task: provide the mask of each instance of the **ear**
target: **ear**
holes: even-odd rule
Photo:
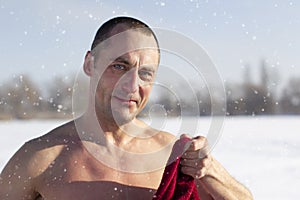
[[[87,52],[85,56],[84,62],[83,69],[85,73],[86,74],[91,77],[93,73],[94,69],[94,58],[91,53],[92,52],[88,51]]]

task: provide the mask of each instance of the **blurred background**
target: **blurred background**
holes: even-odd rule
[[[206,51],[215,65],[224,84],[226,96],[226,117],[221,137],[213,152],[230,173],[249,188],[256,199],[299,199],[299,192],[297,187],[300,183],[300,139],[299,135],[300,125],[300,13],[300,1],[268,0],[263,1],[253,0],[238,1],[204,0],[167,0],[163,1],[153,0],[146,1],[94,0],[89,1],[77,0],[29,0],[25,1],[7,0],[0,0],[0,19],[1,27],[0,50],[0,139],[0,170],[11,156],[25,141],[43,134],[73,118],[72,101],[74,86],[87,85],[88,79],[82,72],[82,66],[85,53],[89,50],[94,36],[99,26],[105,21],[115,16],[123,15],[136,17],[153,27],[168,29],[178,32],[192,39]],[[200,132],[205,133],[210,124],[212,102],[218,102],[217,95],[213,95],[209,92],[205,81],[191,72],[182,76],[187,68],[180,68],[180,62],[175,62],[170,56],[170,60],[165,59],[163,65],[175,67],[178,76],[172,75],[162,67],[160,77],[170,90],[163,90],[159,87],[154,88],[149,104],[140,115],[145,118],[150,113],[163,117],[167,116],[171,127],[176,127],[179,123],[171,120],[184,116],[200,119]],[[86,99],[86,89],[77,90],[77,105],[84,105],[78,110],[84,110]],[[190,80],[189,84],[198,100],[192,102],[184,80]],[[177,94],[183,96],[178,103]],[[195,108],[199,108],[199,112],[195,112]]]
[[[300,6],[298,1],[244,1],[240,2],[232,1],[202,1],[198,0],[178,1],[107,1],[37,1],[31,0],[24,2],[2,0],[0,4],[0,20],[2,27],[0,42],[0,68],[2,72],[0,76],[0,119],[57,118],[71,118],[72,108],[71,100],[74,81],[77,72],[81,70],[85,52],[89,49],[96,30],[103,22],[112,17],[120,15],[127,15],[139,18],[153,27],[159,27],[177,31],[191,38],[205,49],[215,64],[225,84],[227,97],[227,115],[294,115],[300,113],[300,90],[298,86],[300,82],[300,59],[298,55],[300,46],[300,18],[298,13]],[[204,85],[195,86],[200,108],[200,115],[210,115],[210,97]],[[167,93],[160,92],[155,98],[156,103],[162,103],[169,114],[178,115],[178,105]],[[188,107],[190,102],[186,94],[187,99],[180,102],[181,106]],[[84,77],[79,81],[86,81]]]

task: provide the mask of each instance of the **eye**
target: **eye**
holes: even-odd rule
[[[153,71],[145,70],[139,70],[138,74],[139,74],[140,79],[144,80],[145,81],[152,81],[154,75]]]
[[[112,67],[114,70],[122,71],[126,70],[126,66],[125,66],[121,64],[113,64]]]
[[[112,73],[117,74],[124,74],[128,69],[128,67],[127,66],[123,64],[119,64],[115,63],[115,64],[110,65],[110,70],[111,68]]]

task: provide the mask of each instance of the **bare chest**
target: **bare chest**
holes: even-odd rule
[[[150,188],[146,188],[124,185],[119,183],[107,181],[92,181],[88,182],[80,181],[74,182],[66,183],[68,182],[62,182],[50,185],[46,188],[43,188],[40,192],[41,196],[46,200],[62,199],[67,200],[79,199],[84,200],[89,200],[102,199],[106,200],[113,199],[120,199],[124,200],[129,199],[140,199],[144,200],[148,199],[152,199],[155,192],[155,190]]]
[[[105,199],[152,199],[156,189],[160,182],[163,171],[159,170],[154,172],[146,173],[129,173],[121,172],[103,164],[89,155],[84,153],[77,154],[75,155],[62,153],[56,160],[51,163],[45,172],[38,178],[37,185],[37,192],[39,192],[44,199],[80,199],[84,200]]]

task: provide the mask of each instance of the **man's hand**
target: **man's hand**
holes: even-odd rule
[[[191,142],[187,149],[181,158],[181,169],[182,173],[189,175],[195,178],[195,179],[200,197],[204,194],[209,194],[210,198],[203,198],[206,199],[221,199],[236,200],[240,199],[247,200],[252,200],[253,198],[249,190],[233,178],[219,162],[210,155],[208,143],[207,138],[200,136],[193,138],[187,135],[183,134],[181,137],[189,138]]]
[[[207,140],[205,137],[199,136],[195,138],[191,138],[190,136],[184,134],[180,137],[185,137],[190,139],[192,141],[191,142],[188,148],[182,156],[181,159],[181,171],[185,174],[189,175],[195,178],[195,179],[199,179],[205,176],[208,172],[211,165],[212,159],[212,158],[209,154],[209,149]]]

